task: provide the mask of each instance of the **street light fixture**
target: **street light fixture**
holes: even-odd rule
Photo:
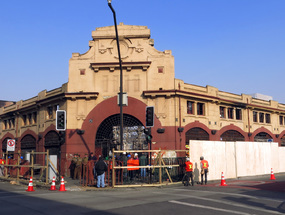
[[[115,11],[112,6],[111,4],[112,0],[106,0],[108,1],[108,5],[110,8],[113,14],[115,29],[117,45],[119,61],[120,73],[120,90],[119,97],[120,115],[120,139],[121,151],[123,148],[123,79],[122,66],[120,50],[119,39],[117,27],[116,15]]]

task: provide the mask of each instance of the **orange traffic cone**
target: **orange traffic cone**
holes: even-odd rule
[[[55,181],[55,177],[53,177],[52,184],[51,183],[51,188],[48,190],[55,191],[56,190]]]
[[[59,191],[66,191],[65,186],[64,177],[62,177],[61,182],[60,188]]]
[[[30,192],[35,191],[33,188],[33,180],[31,176],[30,179],[28,186],[28,189],[25,191]]]
[[[276,180],[275,176],[273,172],[273,169],[271,167],[271,176],[270,180]]]
[[[219,186],[227,186],[224,176],[223,172],[222,171],[221,181],[221,185]]]

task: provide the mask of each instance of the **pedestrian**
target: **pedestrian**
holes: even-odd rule
[[[104,188],[105,186],[105,173],[107,170],[107,165],[104,161],[102,156],[100,156],[98,161],[95,166],[96,173],[97,175],[97,188],[101,188],[100,187]]]
[[[142,153],[142,154],[139,158],[139,165],[142,166],[146,166],[147,164],[147,158],[145,154],[146,153]],[[141,167],[141,173],[140,175],[142,180],[144,180],[146,176],[146,168]]]
[[[136,175],[136,171],[139,170],[139,160],[137,159],[135,159],[135,155],[133,154],[127,156],[129,157],[129,158],[127,162],[128,170],[130,178],[130,181],[133,181],[134,180]]]
[[[91,152],[88,159],[90,161],[92,161],[91,167],[92,165],[92,171],[94,178],[95,181],[96,179],[96,173],[95,166],[97,159],[97,157],[93,154],[95,153]]]
[[[5,161],[4,157],[0,159],[0,176],[4,176],[4,167]]]
[[[209,165],[207,159],[206,161],[202,155],[200,158],[201,163],[200,161],[201,175],[201,185],[203,185],[203,176],[205,176],[205,186],[207,183],[207,174],[209,171]]]
[[[96,161],[97,159],[97,158],[92,151],[89,156],[88,160]]]
[[[191,178],[191,182],[192,186],[194,186],[193,175],[193,164],[194,163],[190,162],[190,158],[187,157],[186,160],[185,164],[186,178],[186,184],[185,182],[184,186],[188,186],[189,185],[189,181]]]
[[[87,172],[88,168],[87,169],[88,161],[88,155],[89,154],[85,153],[84,158],[82,160],[82,172],[83,180],[86,179],[87,181],[88,175],[88,170]]]
[[[124,167],[128,166],[127,165],[128,158],[126,154],[126,152],[123,152],[122,156],[121,157],[121,161]],[[123,175],[124,179],[128,180],[128,173],[127,168],[124,168],[123,171]]]
[[[79,154],[78,155],[77,159],[74,173],[74,178],[72,179],[81,179],[82,167],[82,159]]]
[[[72,179],[75,179],[74,175],[75,177],[75,169],[78,155],[77,157],[77,154],[74,154],[71,161],[70,168],[70,175]]]

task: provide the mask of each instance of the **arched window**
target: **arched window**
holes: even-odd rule
[[[186,143],[184,144],[188,145],[189,144],[189,140],[209,140],[209,135],[204,129],[197,127],[191,129],[186,132],[185,137]]]
[[[264,132],[262,132],[258,133],[254,138],[254,141],[257,142],[267,142],[273,139],[272,138],[269,134],[268,134]]]
[[[245,139],[243,135],[239,132],[235,130],[229,130],[227,131],[226,131],[220,136],[222,141],[245,141]]]

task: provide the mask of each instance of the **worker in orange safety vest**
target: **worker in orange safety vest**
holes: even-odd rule
[[[187,157],[186,160],[185,164],[186,178],[186,184],[185,182],[184,186],[189,186],[189,181],[191,178],[191,182],[192,186],[194,186],[193,175],[193,164],[194,163],[190,162],[190,158]]]
[[[205,176],[205,186],[207,183],[207,174],[209,171],[209,164],[207,160],[206,161],[202,155],[200,158],[201,163],[200,161],[201,175],[201,185],[203,185],[203,176]]]
[[[5,160],[6,159],[2,158],[0,160],[0,176],[4,176],[4,168]]]
[[[128,160],[127,163],[129,175],[131,181],[133,180],[135,175],[135,171],[139,169],[140,168],[136,166],[139,166],[139,161],[138,159],[134,159],[134,155],[132,154]]]

